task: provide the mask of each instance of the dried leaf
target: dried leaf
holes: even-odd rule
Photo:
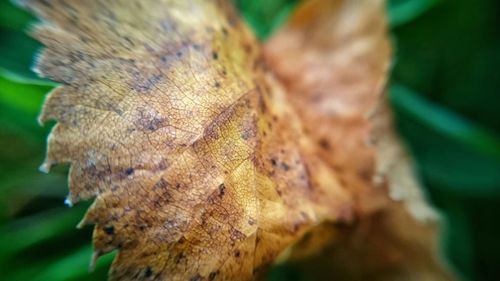
[[[380,103],[390,56],[381,1],[309,1],[300,8],[287,27],[274,38],[265,50],[266,62],[256,40],[227,1],[123,0],[119,1],[27,0],[21,3],[45,21],[34,29],[33,35],[47,47],[38,58],[37,69],[41,75],[62,84],[47,97],[40,120],[58,120],[49,138],[45,170],[58,163],[70,163],[68,204],[95,197],[94,203],[80,225],[95,224],[94,237],[95,258],[115,249],[119,251],[110,272],[110,280],[249,280],[258,278],[266,267],[280,256],[284,258],[301,252],[309,254],[327,245],[350,245],[359,230],[385,209],[405,217],[392,226],[383,215],[380,229],[389,233],[408,222],[418,229],[422,229],[400,204],[393,202],[387,195],[388,182],[396,182],[397,176],[390,168],[399,157],[386,157],[383,148],[370,142],[373,135],[370,115]],[[381,120],[380,140],[393,133],[385,116]],[[359,221],[348,236],[338,225],[352,224],[354,220]],[[308,245],[305,234],[316,239]],[[267,68],[267,62],[281,81]]]
[[[355,216],[360,221],[355,227],[341,230],[345,235],[339,235],[338,227],[334,226],[334,230],[322,229],[298,245],[296,251],[309,253],[311,246],[309,240],[318,240],[320,236],[333,235],[337,240],[325,239],[331,243],[325,254],[311,263],[315,266],[312,275],[329,273],[329,278],[335,277],[350,280],[450,280],[451,276],[443,265],[437,245],[438,215],[426,202],[414,175],[412,166],[404,149],[393,132],[390,112],[382,95],[389,66],[390,46],[388,41],[384,13],[384,1],[346,0],[324,1],[314,0],[304,2],[289,22],[266,46],[266,58],[285,86],[291,103],[300,116],[307,136],[316,144],[315,153],[338,174],[341,182],[354,196]]]
[[[120,249],[110,273],[111,280],[214,280],[248,280],[256,276],[286,248],[314,226],[326,220],[350,219],[350,195],[341,189],[335,175],[329,173],[324,163],[310,151],[312,146],[303,133],[297,117],[287,104],[282,89],[264,67],[256,41],[226,2],[193,1],[60,1],[25,1],[24,5],[46,21],[33,31],[33,35],[47,47],[40,56],[37,67],[40,74],[63,84],[52,92],[46,101],[40,120],[58,120],[49,138],[47,159],[43,167],[47,170],[54,164],[71,162],[69,204],[95,197],[95,202],[80,225],[95,224],[94,238],[95,258],[115,249]]]
[[[383,9],[383,1],[342,1],[335,1],[306,1],[291,18],[290,23],[267,43],[266,54],[267,60],[286,86],[289,99],[303,121],[305,131],[316,145],[316,153],[340,175],[344,184],[356,194],[360,208],[370,210],[381,204],[373,198],[371,183],[375,173],[375,148],[370,142],[370,125],[368,118],[380,101],[390,61],[390,51]]]

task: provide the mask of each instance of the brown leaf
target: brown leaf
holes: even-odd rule
[[[316,145],[315,152],[334,169],[339,173],[345,186],[352,190],[358,199],[360,209],[374,209],[380,204],[371,193],[371,182],[375,174],[375,148],[370,142],[370,125],[368,119],[380,100],[385,83],[390,60],[390,50],[386,30],[382,1],[367,1],[363,0],[347,1],[321,1],[305,1],[292,17],[289,24],[267,43],[266,54],[267,60],[286,86],[289,99],[303,121],[305,131]]]
[[[226,2],[190,1],[48,1],[25,1],[44,22],[32,32],[47,47],[40,56],[37,67],[40,74],[62,84],[47,97],[40,120],[54,119],[58,121],[49,138],[47,158],[43,167],[47,170],[54,164],[71,163],[69,204],[94,197],[95,201],[80,225],[95,224],[94,238],[95,258],[115,249],[119,250],[110,273],[110,280],[246,280],[254,278],[286,248],[314,226],[324,221],[350,220],[351,198],[321,160],[312,153],[312,145],[303,135],[299,121],[286,102],[283,90],[265,68],[256,41]]]
[[[399,157],[385,157],[384,146],[370,143],[370,136],[382,140],[392,132],[385,116],[380,120],[380,135],[372,134],[372,123],[368,118],[380,102],[390,56],[381,1],[309,1],[296,14],[289,25],[266,47],[265,56],[280,81],[267,68],[258,43],[227,1],[123,0],[119,1],[27,0],[23,4],[45,21],[32,32],[47,47],[40,56],[37,67],[40,74],[62,84],[47,97],[40,120],[58,120],[49,138],[45,170],[58,163],[71,163],[69,203],[96,198],[80,225],[95,224],[94,237],[95,258],[115,249],[119,251],[110,272],[110,280],[251,280],[259,277],[265,268],[279,256],[296,255],[302,250],[309,254],[327,245],[351,245],[360,230],[385,210],[405,217],[392,225],[382,216],[380,229],[390,234],[406,222],[421,229],[400,204],[391,201],[385,189],[397,174],[390,168]],[[346,235],[340,225],[351,224],[354,220],[359,221]],[[317,238],[306,247],[306,235]],[[298,242],[294,252],[285,251]]]
[[[306,134],[316,145],[314,152],[338,174],[341,182],[354,196],[355,216],[360,221],[354,227],[339,230],[336,225],[330,230],[323,228],[312,233],[296,247],[296,255],[300,256],[322,246],[309,241],[325,240],[324,236],[330,235],[338,240],[326,239],[330,245],[323,255],[309,263],[315,268],[309,271],[310,276],[319,276],[344,280],[450,280],[451,276],[442,264],[437,245],[437,214],[426,202],[414,175],[412,166],[404,149],[393,132],[390,112],[382,95],[390,62],[390,51],[384,14],[384,1],[346,0],[324,1],[312,0],[303,2],[290,21],[266,46],[266,58],[285,86],[291,104],[302,120]]]

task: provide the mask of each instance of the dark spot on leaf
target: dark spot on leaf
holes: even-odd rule
[[[230,237],[230,238],[233,242],[233,245],[235,241],[241,241],[246,238],[246,235],[243,233],[235,229],[231,232]]]
[[[145,278],[152,276],[153,272],[151,268],[151,267],[148,266],[145,270],[144,273],[144,277],[147,277]]]
[[[251,132],[250,132],[246,130],[244,131],[242,131],[244,132],[240,134],[242,135],[240,135],[242,139],[247,140],[249,139]]]
[[[362,168],[357,171],[357,173],[358,177],[367,182],[369,182],[371,181],[373,177],[373,173],[371,169],[367,168]]]
[[[296,232],[300,229],[301,224],[299,223],[295,223],[293,226],[292,232],[293,230],[294,234]]]
[[[270,160],[272,165],[275,166],[277,165],[277,163],[276,159],[273,158]]]
[[[220,88],[221,85],[220,84],[217,80],[214,85],[216,88]]]
[[[42,4],[46,6],[51,7],[52,5],[49,0],[43,0],[39,2],[43,3]]]
[[[308,218],[309,220],[309,218],[308,214],[303,211],[301,211],[300,214],[302,217],[303,218],[307,220]]]
[[[218,188],[219,192],[219,198],[222,198],[224,196],[225,192],[225,186],[223,182],[222,184],[220,184]]]
[[[154,53],[155,51],[153,47],[149,44],[144,44],[145,49],[150,53]]]
[[[213,53],[212,51],[212,58],[215,60],[219,59],[218,58],[218,54],[215,50]]]
[[[158,164],[158,169],[160,170],[164,170],[168,168],[169,164],[167,160],[166,159],[162,159]]]
[[[156,208],[160,208],[161,206],[161,202],[160,204],[159,200],[154,200],[153,202],[153,206]]]
[[[202,277],[201,276],[201,275],[197,273],[197,274],[189,279],[191,281],[200,281]]]
[[[281,166],[280,164],[281,168],[285,171],[288,171],[290,168],[291,167],[287,164],[283,162],[282,164],[281,162]]]
[[[134,46],[134,45],[133,41],[128,37],[126,36],[123,38],[126,42],[127,40],[127,42],[130,46]]]
[[[247,54],[251,53],[252,49],[252,47],[249,43],[245,42],[244,43],[243,41],[242,46],[244,50]]]
[[[130,167],[125,170],[125,174],[128,176],[132,175],[134,173],[134,169]]]
[[[321,147],[326,150],[330,150],[331,146],[330,148],[330,144],[327,139],[322,138],[319,142],[320,147]]]
[[[149,132],[153,132],[168,125],[168,120],[164,117],[159,115],[159,113],[155,111],[151,111],[141,108],[138,109],[139,113],[139,116],[134,124],[139,131]]]
[[[183,253],[181,251],[181,253],[177,255],[174,259],[174,262],[177,264],[185,257]]]
[[[174,22],[167,20],[162,20],[160,23],[160,25],[163,31],[164,31],[168,34],[169,33],[175,32],[177,27],[176,28],[176,24]]]
[[[156,86],[157,83],[161,81],[162,77],[162,74],[155,74],[148,77],[145,77],[138,72],[136,72],[132,74],[134,78],[133,83],[132,81],[131,89],[136,91],[140,93],[146,93]]]
[[[217,271],[211,272],[208,277],[208,279],[209,281],[213,281],[218,274],[219,274],[219,273],[218,269]]]
[[[344,172],[344,168],[341,166],[337,165],[333,165],[334,171],[335,169],[338,173],[342,173]]]
[[[157,181],[153,187],[153,189],[164,189],[168,187],[168,182],[163,178],[161,178],[158,182]]]
[[[103,229],[105,233],[109,235],[113,235],[114,233],[114,226],[107,226],[109,227],[104,227]]]
[[[241,254],[240,250],[236,250],[234,253],[234,256],[237,258],[241,256]]]
[[[268,111],[267,104],[266,104],[264,99],[261,94],[260,96],[259,94],[259,109],[261,113],[266,113]],[[260,88],[261,87],[257,88],[259,91],[260,93]]]

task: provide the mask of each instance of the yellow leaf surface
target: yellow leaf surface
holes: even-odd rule
[[[182,280],[214,279],[231,280],[249,280],[308,229],[326,219],[349,218],[350,196],[340,188],[335,176],[322,171],[324,164],[310,153],[310,143],[304,138],[298,120],[285,101],[281,88],[265,70],[256,41],[227,4],[203,1],[126,1],[105,3],[98,1],[26,1],[26,5],[45,21],[32,32],[47,47],[40,56],[37,67],[40,74],[63,84],[49,95],[40,120],[54,119],[58,121],[49,138],[46,168],[58,163],[71,163],[69,203],[97,197],[81,224],[95,223],[94,240],[96,257],[118,248],[119,252],[110,274],[112,280],[137,280],[142,278]]]

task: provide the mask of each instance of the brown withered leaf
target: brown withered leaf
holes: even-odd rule
[[[110,280],[248,280],[254,278],[284,250],[311,228],[324,221],[350,220],[351,196],[341,188],[336,177],[312,151],[313,147],[303,133],[298,119],[285,100],[284,92],[265,68],[257,42],[226,1],[186,1],[43,1],[29,0],[22,3],[45,21],[34,29],[33,35],[47,47],[38,58],[37,69],[41,75],[61,83],[47,98],[40,120],[56,119],[57,123],[49,137],[47,158],[43,167],[47,170],[54,164],[71,163],[68,202],[73,203],[95,197],[94,203],[80,225],[95,224],[94,238],[95,258],[117,248],[118,254],[110,272]]]
[[[26,0],[21,3],[44,21],[33,30],[33,35],[46,46],[39,58],[37,68],[40,74],[62,84],[47,97],[40,120],[57,120],[49,139],[45,170],[58,163],[70,163],[68,203],[72,204],[82,200],[96,198],[80,225],[95,224],[94,237],[95,258],[116,249],[118,253],[110,272],[110,280],[252,280],[260,277],[266,267],[278,258],[312,253],[326,245],[351,249],[358,232],[382,213],[402,214],[403,219],[388,221],[383,214],[380,224],[387,237],[407,223],[434,238],[434,233],[408,215],[404,205],[393,201],[387,194],[389,183],[405,177],[391,169],[400,158],[381,145],[388,140],[398,147],[386,117],[375,123],[368,119],[380,102],[390,56],[381,1],[309,1],[300,8],[287,27],[266,46],[264,59],[261,47],[227,1],[183,0],[122,0],[118,1]],[[425,250],[422,256],[429,257],[429,263],[439,268],[432,252]],[[338,225],[352,224],[347,233]],[[410,244],[422,237],[418,235],[409,239]],[[382,129],[372,132],[373,123]],[[396,155],[404,155],[404,150],[398,148]],[[370,142],[370,138],[383,141]]]
[[[286,26],[268,42],[265,49],[266,59],[284,84],[290,102],[302,121],[306,135],[316,144],[314,152],[338,175],[342,185],[353,195],[355,216],[360,222],[348,228],[340,228],[335,225],[315,230],[296,246],[295,255],[303,257],[303,252],[310,254],[311,249],[323,249],[323,255],[313,258],[306,266],[310,277],[315,276],[321,280],[329,278],[344,280],[451,280],[452,276],[443,264],[437,243],[438,233],[438,215],[426,202],[413,173],[413,169],[405,150],[401,145],[393,130],[391,114],[383,95],[390,59],[390,45],[388,41],[384,13],[384,0],[334,0],[330,1],[312,0],[303,2]],[[331,244],[327,247],[315,241],[326,241]]]
[[[390,60],[390,49],[383,10],[383,1],[367,1],[363,0],[347,1],[321,1],[306,1],[299,7],[286,26],[267,43],[266,50],[266,58],[287,89],[289,100],[303,121],[305,131],[315,144],[315,152],[339,174],[344,184],[355,193],[360,209],[375,209],[382,203],[374,198],[374,189],[370,186],[375,173],[375,148],[370,142],[370,126],[369,117],[381,100]]]

